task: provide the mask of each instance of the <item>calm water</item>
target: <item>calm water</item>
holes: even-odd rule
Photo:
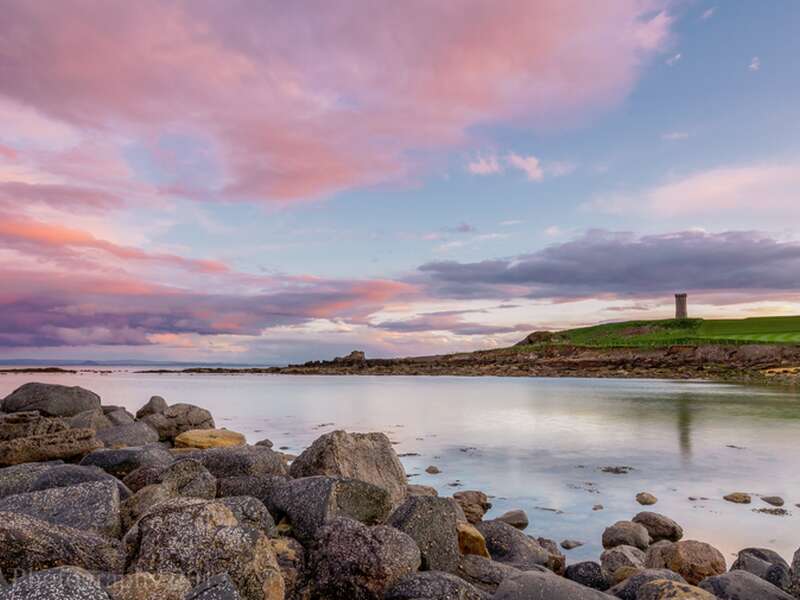
[[[683,524],[687,537],[712,542],[729,557],[744,546],[772,547],[790,560],[800,541],[800,479],[796,453],[800,436],[800,395],[780,391],[692,382],[559,379],[310,377],[272,376],[147,375],[116,371],[73,375],[0,375],[0,398],[30,379],[80,385],[100,393],[104,403],[122,405],[133,411],[155,393],[171,402],[190,402],[211,410],[220,426],[243,432],[252,443],[265,437],[297,454],[320,434],[338,427],[353,431],[384,431],[396,443],[397,453],[420,453],[401,458],[414,483],[433,485],[444,495],[460,489],[480,489],[495,497],[491,516],[512,508],[524,508],[532,520],[528,533],[557,539],[572,538],[587,542],[586,546],[566,553],[571,560],[599,557],[602,528],[617,520],[630,518],[641,509],[633,498],[638,491],[650,491],[660,499],[654,508]],[[752,508],[768,507],[756,497],[752,506],[733,505],[720,499],[731,490],[785,497],[791,516],[781,517],[753,513]],[[601,466],[633,466],[627,475],[602,473]],[[443,473],[429,476],[423,469],[433,463]],[[603,504],[604,510],[592,511],[595,504]],[[690,502],[689,496],[710,498]]]

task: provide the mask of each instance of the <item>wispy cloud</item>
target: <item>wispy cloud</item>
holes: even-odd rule
[[[529,181],[542,181],[544,178],[544,171],[538,158],[532,155],[526,156],[522,156],[515,153],[512,153],[507,156],[507,163],[513,168],[523,171]]]
[[[701,14],[701,20],[707,20],[711,18],[715,13],[718,7],[714,6],[707,9]]]
[[[481,156],[469,163],[467,168],[469,172],[475,175],[490,175],[502,172],[502,167],[499,160],[496,156]]]
[[[682,54],[680,53],[676,53],[665,60],[665,62],[669,67],[673,66],[679,62],[682,58]]]
[[[684,140],[690,137],[690,135],[688,132],[680,131],[672,131],[674,132],[669,132],[662,134],[661,139],[668,141],[675,141]]]
[[[760,70],[761,66],[761,61],[759,57],[758,56],[754,56],[751,60],[749,64],[748,69],[751,71],[756,71]]]

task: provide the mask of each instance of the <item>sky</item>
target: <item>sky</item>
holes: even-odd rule
[[[533,330],[673,315],[673,293],[689,292],[690,315],[710,318],[800,313],[800,2],[728,0],[469,0],[378,2],[371,0],[229,0],[62,0],[56,3],[0,0],[0,358],[170,360],[208,362],[280,363],[328,358],[361,348],[370,356],[403,356],[496,347],[514,343]]]

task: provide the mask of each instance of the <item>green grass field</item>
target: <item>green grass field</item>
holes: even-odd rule
[[[741,319],[708,320],[702,319],[635,321],[607,324],[556,332],[550,343],[558,343],[594,347],[656,347],[669,345],[715,343],[771,343],[800,344],[800,315],[787,317],[765,317]]]

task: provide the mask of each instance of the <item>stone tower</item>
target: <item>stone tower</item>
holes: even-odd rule
[[[679,293],[675,295],[675,304],[676,312],[675,319],[684,319],[688,318],[687,297],[687,293]]]

